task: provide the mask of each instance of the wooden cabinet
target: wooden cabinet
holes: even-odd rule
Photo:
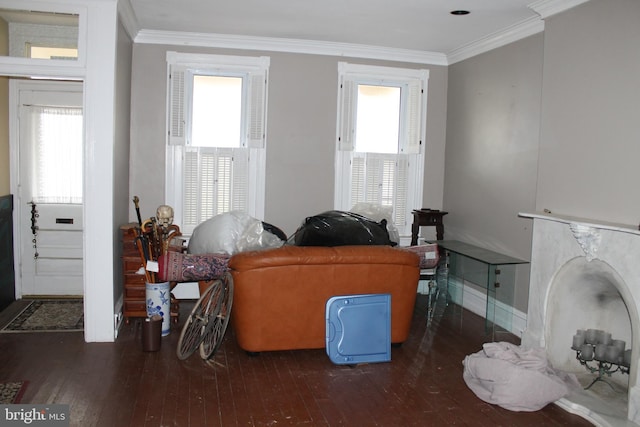
[[[146,306],[146,283],[144,274],[136,274],[143,266],[143,264],[135,243],[135,235],[132,230],[139,226],[137,223],[130,223],[120,226],[120,236],[122,248],[123,287],[124,285],[123,293],[124,297],[123,312],[125,323],[129,324],[130,318],[143,317],[147,317]],[[178,301],[171,295],[170,314],[174,323],[178,321],[179,309]],[[183,250],[182,244],[182,240],[177,239],[175,245],[170,246],[170,250],[179,251]],[[171,290],[175,287],[176,283],[172,281]]]
[[[147,317],[146,309],[145,274],[135,274],[140,268],[144,267],[134,242],[135,236],[131,230],[137,226],[137,224],[132,223],[121,226],[120,231],[122,250],[123,284],[124,288],[123,292],[124,298],[123,315],[127,324],[132,317]]]

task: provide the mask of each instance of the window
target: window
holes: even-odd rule
[[[359,65],[340,62],[339,67],[337,146],[337,158],[335,200],[336,209],[349,210],[356,204],[365,202],[393,207],[393,221],[401,235],[410,235],[411,211],[422,204],[424,151],[423,146],[426,117],[426,91],[429,71]]]
[[[182,233],[189,235],[198,224],[215,215],[233,210],[241,210],[256,218],[262,218],[264,209],[266,89],[269,58],[187,54],[168,52],[168,92],[166,200],[174,209],[174,219],[181,227]]]
[[[26,105],[23,110],[24,118],[30,122],[28,127],[33,133],[30,137],[34,145],[33,154],[35,166],[29,171],[33,174],[32,183],[32,193],[33,201],[39,203],[82,203],[82,161],[83,117],[81,108]]]

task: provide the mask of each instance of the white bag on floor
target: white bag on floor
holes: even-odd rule
[[[569,392],[570,388],[579,386],[575,376],[554,370],[548,363],[543,349],[526,349],[507,342],[485,343],[482,350],[466,357],[463,362],[464,366],[463,378],[470,389],[483,401],[514,411],[536,411],[553,402],[563,397]]]

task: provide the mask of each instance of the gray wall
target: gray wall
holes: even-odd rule
[[[265,219],[292,233],[305,216],[333,207],[333,197],[337,64],[339,60],[430,69],[425,189],[423,206],[450,211],[445,218],[445,238],[463,240],[526,259],[530,258],[531,220],[519,218],[517,213],[548,209],[556,213],[634,224],[640,223],[640,198],[635,195],[640,173],[635,165],[640,157],[640,102],[640,3],[636,0],[593,0],[545,20],[545,34],[538,34],[450,66],[449,68],[297,54],[203,49],[137,44],[133,49],[131,136],[132,141],[129,198],[139,194],[144,216],[153,214],[157,205],[164,203],[164,135],[167,50],[246,55],[267,55],[271,57],[269,100]],[[529,272],[519,268],[515,307],[526,312]],[[129,220],[136,218],[130,207]]]
[[[130,140],[130,117],[131,81],[132,49],[133,43],[123,26],[119,24],[116,48],[115,121],[114,164],[114,187],[113,198],[114,220],[117,224],[128,222],[128,213],[130,201],[128,192]],[[118,225],[114,229],[114,279],[115,283],[114,290],[115,314],[120,311],[120,300],[123,296],[123,287],[120,239]]]
[[[541,210],[546,208],[556,213],[637,225],[640,221],[640,199],[638,195],[640,146],[640,3],[636,0],[592,0],[584,4],[547,20],[545,31],[541,139],[536,207]]]
[[[140,198],[143,217],[153,215],[157,206],[164,203],[166,62],[166,50],[234,55],[270,56],[266,180],[265,220],[280,227],[288,234],[293,233],[305,217],[333,208],[335,135],[337,108],[337,62],[342,61],[369,64],[429,69],[428,133],[426,145],[424,206],[440,208],[442,204],[442,183],[444,179],[444,156],[447,72],[445,67],[299,54],[294,54],[135,44],[133,51],[132,94],[130,198],[137,194]],[[130,220],[135,218],[134,210],[130,209]]]
[[[530,256],[531,242],[531,221],[517,217],[519,212],[535,210],[541,86],[542,82],[543,38],[541,33],[506,46],[449,66],[449,81],[444,195],[444,209],[450,213],[445,218],[445,238],[460,240],[527,260]],[[517,286],[515,296],[515,307],[526,313],[528,297],[528,267],[518,267],[517,272]]]
[[[640,198],[636,196],[640,173],[637,163],[640,156],[640,48],[640,2],[633,0],[593,0],[546,19],[545,32],[449,66],[449,81],[444,199],[446,237],[463,240],[526,259],[530,258],[531,220],[518,218],[517,213],[548,209],[555,213],[630,224],[640,223]],[[528,273],[519,268],[515,307],[526,312],[528,296]]]

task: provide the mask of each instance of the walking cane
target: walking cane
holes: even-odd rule
[[[133,201],[135,208],[139,225],[140,226],[142,226],[142,222],[140,210],[139,205],[139,200],[138,196],[134,196]]]

